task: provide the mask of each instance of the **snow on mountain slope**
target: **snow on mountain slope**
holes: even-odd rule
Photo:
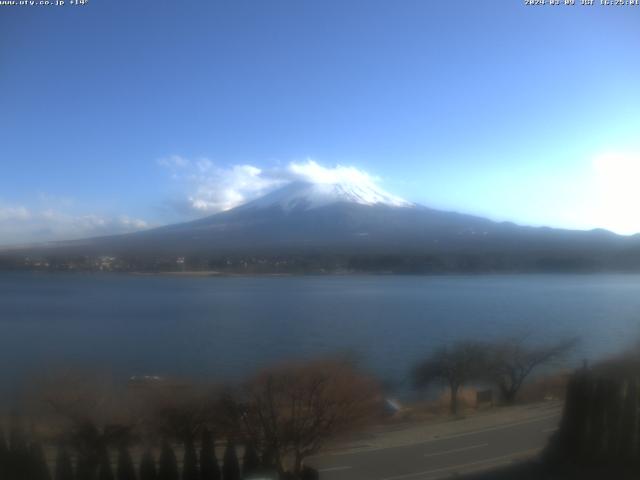
[[[414,204],[384,191],[373,184],[341,183],[320,183],[294,182],[242,206],[241,209],[279,207],[286,211],[299,210],[308,210],[340,202],[355,203],[363,205],[385,205],[393,207],[414,207]]]

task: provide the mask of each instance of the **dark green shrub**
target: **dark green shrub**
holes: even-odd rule
[[[260,468],[261,464],[258,454],[255,448],[252,443],[248,443],[245,447],[242,470],[243,476],[247,476],[255,472]]]
[[[202,435],[202,442],[200,454],[200,466],[201,480],[219,480],[222,478],[215,451],[215,443],[211,434],[208,429],[204,428]]]
[[[158,480],[179,480],[179,474],[176,456],[168,441],[164,440],[162,444],[157,477]]]
[[[14,478],[19,480],[26,479],[31,475],[31,460],[27,442],[22,429],[16,418],[12,418],[12,423],[9,432],[9,440],[8,453],[6,459],[6,476],[10,479]]]
[[[184,447],[183,470],[182,480],[199,480],[200,478],[198,466],[198,461],[196,451],[192,440],[188,439],[185,443]]]
[[[70,455],[66,449],[61,447],[58,450],[55,467],[55,480],[74,480],[73,469]]]
[[[223,474],[223,480],[241,480],[240,467],[236,451],[235,446],[232,442],[228,442],[225,451],[224,455],[222,472]]]
[[[9,458],[9,450],[5,438],[3,429],[0,426],[0,478],[6,478],[8,475],[8,465],[7,465]]]
[[[141,459],[140,468],[140,480],[156,480],[157,478],[156,462],[151,451],[147,449],[143,454]]]
[[[300,474],[300,480],[319,480],[319,472],[315,469],[311,467],[307,466],[304,466]]]
[[[42,446],[39,442],[32,442],[29,448],[29,473],[30,471],[29,480],[51,480],[51,477],[46,460]]]
[[[109,455],[106,449],[100,454],[100,462],[98,470],[98,480],[114,480],[114,476]]]
[[[121,446],[118,451],[118,457],[116,475],[117,480],[136,480],[135,470],[132,458],[129,451],[125,446]]]
[[[97,469],[96,462],[94,456],[90,452],[86,451],[79,451],[76,466],[76,480],[95,480],[95,476]]]

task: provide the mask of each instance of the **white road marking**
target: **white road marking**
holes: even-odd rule
[[[482,443],[484,444],[470,445],[472,446],[463,447],[435,453],[427,454],[424,455],[426,458],[438,456],[465,451],[480,448],[485,447],[489,445],[488,443]]]
[[[527,420],[505,424],[473,431],[450,435],[437,438],[423,442],[424,443],[435,441],[444,440],[466,436],[473,435],[486,432],[499,430],[506,429],[517,426],[543,421],[552,418],[560,416],[560,412],[545,416]]]
[[[454,471],[480,465],[487,464],[489,465],[494,464],[498,465],[504,463],[508,463],[519,456],[531,454],[540,451],[540,448],[536,448],[515,453],[467,463],[420,472],[395,476],[387,477],[379,480],[395,480],[408,479],[414,477],[420,477],[429,476],[440,473]]]
[[[333,467],[321,469],[317,470],[320,472],[325,472],[340,471],[349,469],[353,468],[350,466],[343,466],[339,467]]]
[[[328,452],[314,457],[318,457],[358,455],[378,451],[395,449],[418,445],[423,445],[429,443],[483,433],[485,432],[501,430],[522,425],[544,421],[561,415],[561,411],[543,416],[521,421],[503,424],[478,430],[471,431],[454,434],[403,444],[396,445],[385,447],[378,447],[332,452]]]

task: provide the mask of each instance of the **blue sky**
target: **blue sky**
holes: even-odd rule
[[[640,68],[640,7],[525,6],[519,1],[470,2],[380,1],[202,1],[90,0],[86,6],[44,7],[0,7],[0,244],[118,232],[203,216],[252,197],[277,184],[274,180],[311,160],[329,170],[339,165],[367,172],[381,187],[413,202],[529,224],[585,228],[604,227],[623,233],[640,232],[636,181],[640,173]]]

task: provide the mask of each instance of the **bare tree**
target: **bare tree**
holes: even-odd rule
[[[96,459],[99,451],[109,445],[119,445],[128,443],[131,439],[137,421],[127,401],[125,391],[117,386],[109,375],[103,373],[77,370],[62,372],[43,378],[34,386],[33,395],[29,401],[32,416],[42,416],[53,432],[57,433],[61,441],[71,444],[91,458]]]
[[[138,429],[143,439],[150,441],[157,438],[164,438],[185,443],[194,442],[205,428],[217,427],[219,413],[216,409],[221,393],[220,387],[213,384],[201,384],[186,380],[166,378],[158,378],[151,381],[139,382],[132,387],[131,402],[137,409]]]
[[[461,386],[471,381],[481,379],[485,371],[485,347],[483,343],[466,341],[443,347],[438,349],[422,362],[418,363],[414,369],[414,380],[417,387],[425,387],[434,383],[444,383],[450,388],[450,413],[455,415],[458,411],[458,393]]]
[[[325,442],[341,434],[363,425],[373,417],[378,397],[376,387],[372,381],[360,374],[346,362],[324,360],[295,365],[286,365],[264,371],[250,380],[246,385],[237,408],[239,419],[250,441],[272,460],[276,469],[281,473],[289,470],[295,478],[299,478],[305,458],[319,451]]]
[[[528,345],[525,337],[501,340],[487,345],[487,372],[490,380],[496,383],[505,402],[511,404],[515,402],[517,395],[525,380],[533,370],[541,366],[561,359],[574,348],[577,342],[577,338],[565,338],[551,344],[532,346]]]
[[[70,424],[72,428],[77,425],[93,424],[100,428],[113,423],[124,421],[129,416],[121,401],[123,391],[119,391],[110,375],[96,371],[71,370],[55,372],[48,376],[40,378],[34,383],[31,401],[32,414],[48,415],[55,417],[60,421]]]
[[[149,425],[151,432],[163,437],[174,439],[183,442],[192,442],[201,429],[206,425],[210,418],[210,397],[203,392],[188,390],[180,390],[178,391],[160,392],[156,398],[148,404],[150,416]]]

